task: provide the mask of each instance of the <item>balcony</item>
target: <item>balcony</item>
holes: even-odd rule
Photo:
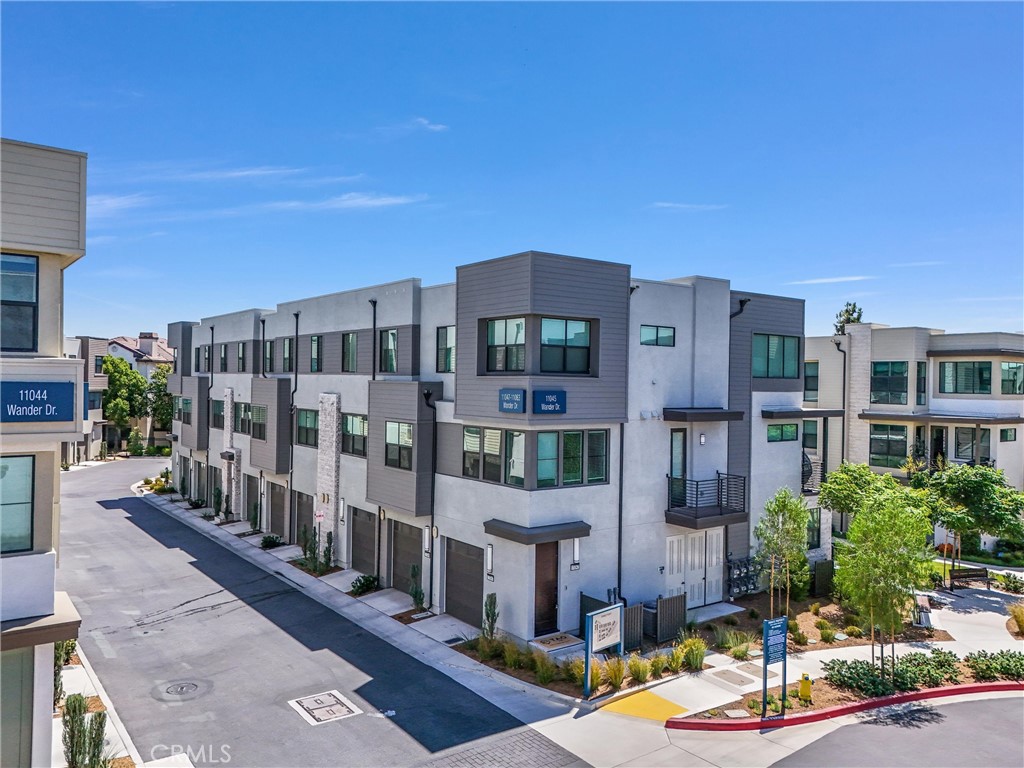
[[[819,493],[821,485],[824,481],[825,477],[825,469],[822,461],[817,459],[812,459],[804,452],[802,460],[801,485],[801,490],[804,495],[815,495]]]
[[[667,478],[667,499],[666,522],[691,529],[703,529],[747,521],[745,494],[746,477],[718,472],[716,478],[705,480],[693,480],[685,478]]]

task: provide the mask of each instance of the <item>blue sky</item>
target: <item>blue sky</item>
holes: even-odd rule
[[[427,284],[451,281],[458,264],[533,249],[630,263],[636,277],[659,279],[695,274],[729,278],[735,288],[806,298],[808,335],[830,333],[833,316],[847,299],[865,307],[865,321],[940,327],[949,331],[1021,330],[1024,323],[1024,6],[1018,4],[674,4],[2,3],[2,130],[5,137],[89,152],[88,250],[66,276],[66,332],[108,336],[166,329],[166,323],[418,275]]]

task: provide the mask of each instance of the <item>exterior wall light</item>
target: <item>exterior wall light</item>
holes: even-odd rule
[[[431,530],[430,526],[424,526],[423,529],[422,539],[424,552],[427,557],[431,557]]]
[[[699,436],[699,444],[703,446],[704,445],[706,444],[706,435],[702,432]]]
[[[573,571],[579,570],[580,566],[580,538],[572,538],[572,561],[570,565],[570,570]]]
[[[489,580],[493,580],[493,544],[487,544],[485,551],[485,570]]]

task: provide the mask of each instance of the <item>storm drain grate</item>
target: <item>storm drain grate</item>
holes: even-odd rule
[[[166,693],[173,695],[180,696],[195,692],[198,688],[198,684],[191,682],[182,682],[173,684],[166,688]]]
[[[455,638],[450,638],[444,641],[445,644],[450,646],[458,644],[464,641],[464,639],[460,637],[453,637]]]
[[[357,706],[340,694],[337,690],[333,690],[289,701],[289,705],[294,709],[311,725],[317,725],[361,714],[363,713]]]

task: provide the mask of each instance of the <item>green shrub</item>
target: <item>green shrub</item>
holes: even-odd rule
[[[545,653],[538,649],[533,652],[533,665],[537,680],[542,685],[547,685],[555,679],[558,669],[556,663]]]
[[[128,441],[128,450],[131,456],[141,456],[144,452],[144,443],[140,431],[136,428],[132,428]]]
[[[171,448],[169,447],[163,447],[161,450],[161,455],[165,457],[167,457],[171,456]]]
[[[260,546],[262,550],[267,550],[279,547],[285,544],[281,537],[276,534],[269,534],[271,535],[266,535],[261,538]]]
[[[410,567],[410,579],[411,583],[409,593],[415,609],[420,613],[424,610],[425,593],[420,582],[420,566],[413,563]]]
[[[479,641],[478,652],[481,658],[485,660],[495,660],[501,658],[503,654],[503,643],[497,639],[484,637],[482,636]]]
[[[753,620],[756,620],[760,618],[759,612],[754,608],[750,608],[748,612],[748,617]]]
[[[821,640],[825,643],[832,644],[835,640],[835,631],[832,629],[822,629],[820,632]]]
[[[55,651],[59,656],[61,666],[66,666],[70,664],[72,656],[77,651],[77,643],[75,639],[69,639],[55,642]]]
[[[1003,650],[994,653],[983,651],[974,652],[965,657],[964,659],[977,681],[992,681],[1000,678],[1016,680],[1024,679],[1024,652]]]
[[[517,643],[511,640],[506,640],[502,646],[502,659],[505,666],[511,669],[518,669],[524,667],[524,660],[520,649]]]
[[[859,626],[855,625],[852,625],[845,627],[844,631],[849,637],[854,638],[859,638],[863,636],[863,631]]]
[[[1020,633],[1024,633],[1024,602],[1018,602],[1007,607],[1010,615],[1017,627],[1017,631]]]
[[[732,615],[728,615],[723,618],[723,623],[728,626],[734,627],[738,625],[738,619]]]
[[[1002,583],[1007,592],[1018,594],[1024,593],[1024,580],[1012,573],[1007,572],[1003,577]]]
[[[497,606],[496,593],[487,593],[485,598],[484,609],[484,618],[482,631],[485,637],[492,639],[495,637],[497,619],[500,615]]]
[[[703,667],[705,654],[707,650],[707,646],[705,642],[699,638],[689,638],[682,646],[682,651],[685,663],[688,668],[695,671],[700,671]]]
[[[621,688],[625,678],[626,670],[626,665],[624,661],[621,657],[612,657],[605,660],[603,671],[603,678],[612,689],[616,691]]]
[[[660,678],[663,674],[668,664],[668,656],[660,651],[653,654],[650,658],[652,678]]]
[[[589,664],[590,686],[591,692],[595,691],[600,687],[602,676],[602,668],[600,663],[596,658],[592,657]]]
[[[685,658],[681,646],[674,646],[668,655],[666,665],[667,669],[673,674],[678,674],[682,669],[685,664]]]
[[[809,609],[813,615],[817,616],[820,615],[820,610],[821,606],[819,602],[815,602],[810,605]]]
[[[583,657],[572,657],[563,663],[562,671],[565,678],[574,684],[582,686],[584,682],[584,677],[586,670],[586,665]]]
[[[806,646],[808,643],[808,639],[805,633],[801,631],[797,630],[793,632],[792,631],[791,636],[794,644],[802,646]]]
[[[894,692],[893,686],[887,679],[883,679],[879,668],[867,661],[859,660],[832,659],[823,663],[824,678],[833,685],[858,691],[867,696],[873,697],[890,694]]]
[[[818,629],[821,630],[833,629],[832,624],[828,620],[824,619],[820,619],[815,622],[814,626]]]
[[[635,652],[629,656],[627,663],[629,674],[636,683],[643,684],[647,682],[651,677],[652,667],[650,660],[642,657]]]
[[[188,502],[190,509],[200,509],[205,507],[205,499],[199,498],[194,499],[189,499]]]
[[[379,587],[379,579],[377,575],[366,574],[358,577],[354,580],[350,591],[353,596],[360,596],[371,592],[375,590]]]
[[[86,718],[87,704],[85,698],[79,694],[71,694],[65,701],[62,742],[64,749],[64,755],[68,768],[102,768],[110,764],[103,756],[104,736],[106,720],[106,712],[97,712]]]
[[[732,648],[731,652],[732,658],[742,661],[749,659],[749,646],[745,644]]]

